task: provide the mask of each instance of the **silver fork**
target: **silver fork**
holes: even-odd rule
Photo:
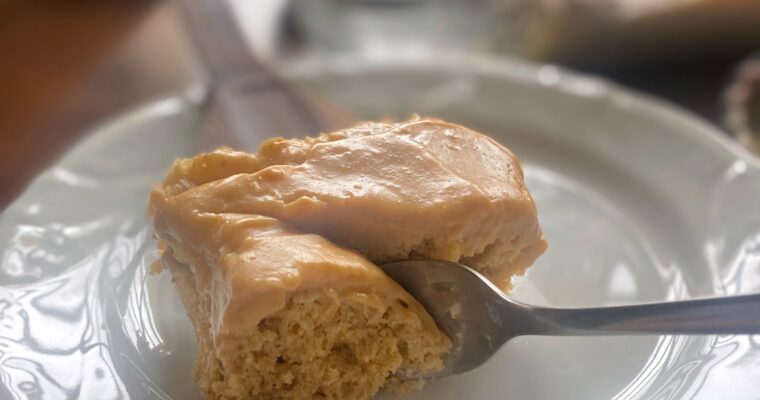
[[[503,293],[482,275],[470,268],[454,262],[427,260],[412,260],[381,265],[382,270],[403,287],[424,306],[440,327],[452,340],[453,346],[445,361],[445,368],[431,375],[417,375],[407,370],[396,374],[404,378],[438,378],[469,371],[483,364],[506,342],[518,336],[529,335],[570,336],[603,335],[676,334],[700,335],[709,334],[760,334],[760,294],[597,308],[553,308],[533,306],[516,301]]]

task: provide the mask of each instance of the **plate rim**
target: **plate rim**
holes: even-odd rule
[[[301,77],[326,73],[350,73],[388,68],[428,68],[453,71],[470,69],[484,74],[518,81],[530,85],[547,88],[588,101],[592,99],[606,99],[612,104],[623,101],[648,113],[660,121],[690,128],[680,131],[685,136],[693,136],[708,140],[713,146],[724,150],[734,158],[746,162],[749,167],[760,171],[760,156],[756,156],[740,145],[717,125],[679,104],[635,88],[631,88],[602,76],[573,70],[556,64],[536,62],[508,55],[479,54],[455,51],[421,53],[341,55],[309,55],[296,59],[284,59],[273,62],[273,69],[285,78]]]

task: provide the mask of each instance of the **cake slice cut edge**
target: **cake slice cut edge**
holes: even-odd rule
[[[382,388],[401,393],[421,386],[422,381],[404,381],[393,376],[397,370],[432,371],[442,368],[443,358],[452,344],[420,305],[376,266],[355,252],[335,245],[317,235],[300,233],[272,218],[247,215],[213,215],[205,213],[192,217],[177,215],[157,202],[155,217],[159,240],[164,250],[159,261],[162,268],[169,270],[195,329],[199,351],[193,375],[207,399],[370,399]],[[289,259],[292,265],[265,265]],[[194,235],[176,235],[184,229],[191,229]],[[273,257],[276,248],[284,253]],[[268,254],[263,260],[258,254]]]

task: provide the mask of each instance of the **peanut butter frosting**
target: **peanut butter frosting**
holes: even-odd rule
[[[161,263],[173,269],[194,268],[200,290],[223,298],[212,317],[215,327],[248,327],[284,307],[288,294],[312,288],[331,288],[343,296],[352,296],[370,307],[379,302],[401,300],[416,307],[420,306],[374,264],[416,257],[466,262],[506,289],[510,276],[522,273],[546,248],[532,199],[524,184],[522,171],[514,155],[492,139],[461,126],[434,119],[414,119],[400,124],[366,123],[345,130],[304,139],[275,138],[264,142],[256,155],[224,148],[192,158],[176,160],[162,186],[151,194],[155,233],[164,251]]]

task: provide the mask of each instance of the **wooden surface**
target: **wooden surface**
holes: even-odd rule
[[[105,1],[54,1],[11,0],[0,2],[0,132],[0,210],[5,207],[37,173],[57,157],[93,121],[93,116],[120,106],[122,102],[115,91],[87,91],[97,80],[110,73],[107,60],[155,6],[154,2],[142,0]],[[83,111],[82,106],[99,108]]]
[[[4,209],[36,175],[63,153],[74,141],[94,125],[149,99],[169,95],[197,80],[199,75],[186,39],[170,2],[158,0],[47,0],[0,0],[0,210]],[[605,76],[629,86],[666,98],[720,125],[722,112],[719,97],[741,57],[717,59],[707,53],[703,59],[688,60],[680,65],[648,66],[631,69],[585,67],[585,71]]]

